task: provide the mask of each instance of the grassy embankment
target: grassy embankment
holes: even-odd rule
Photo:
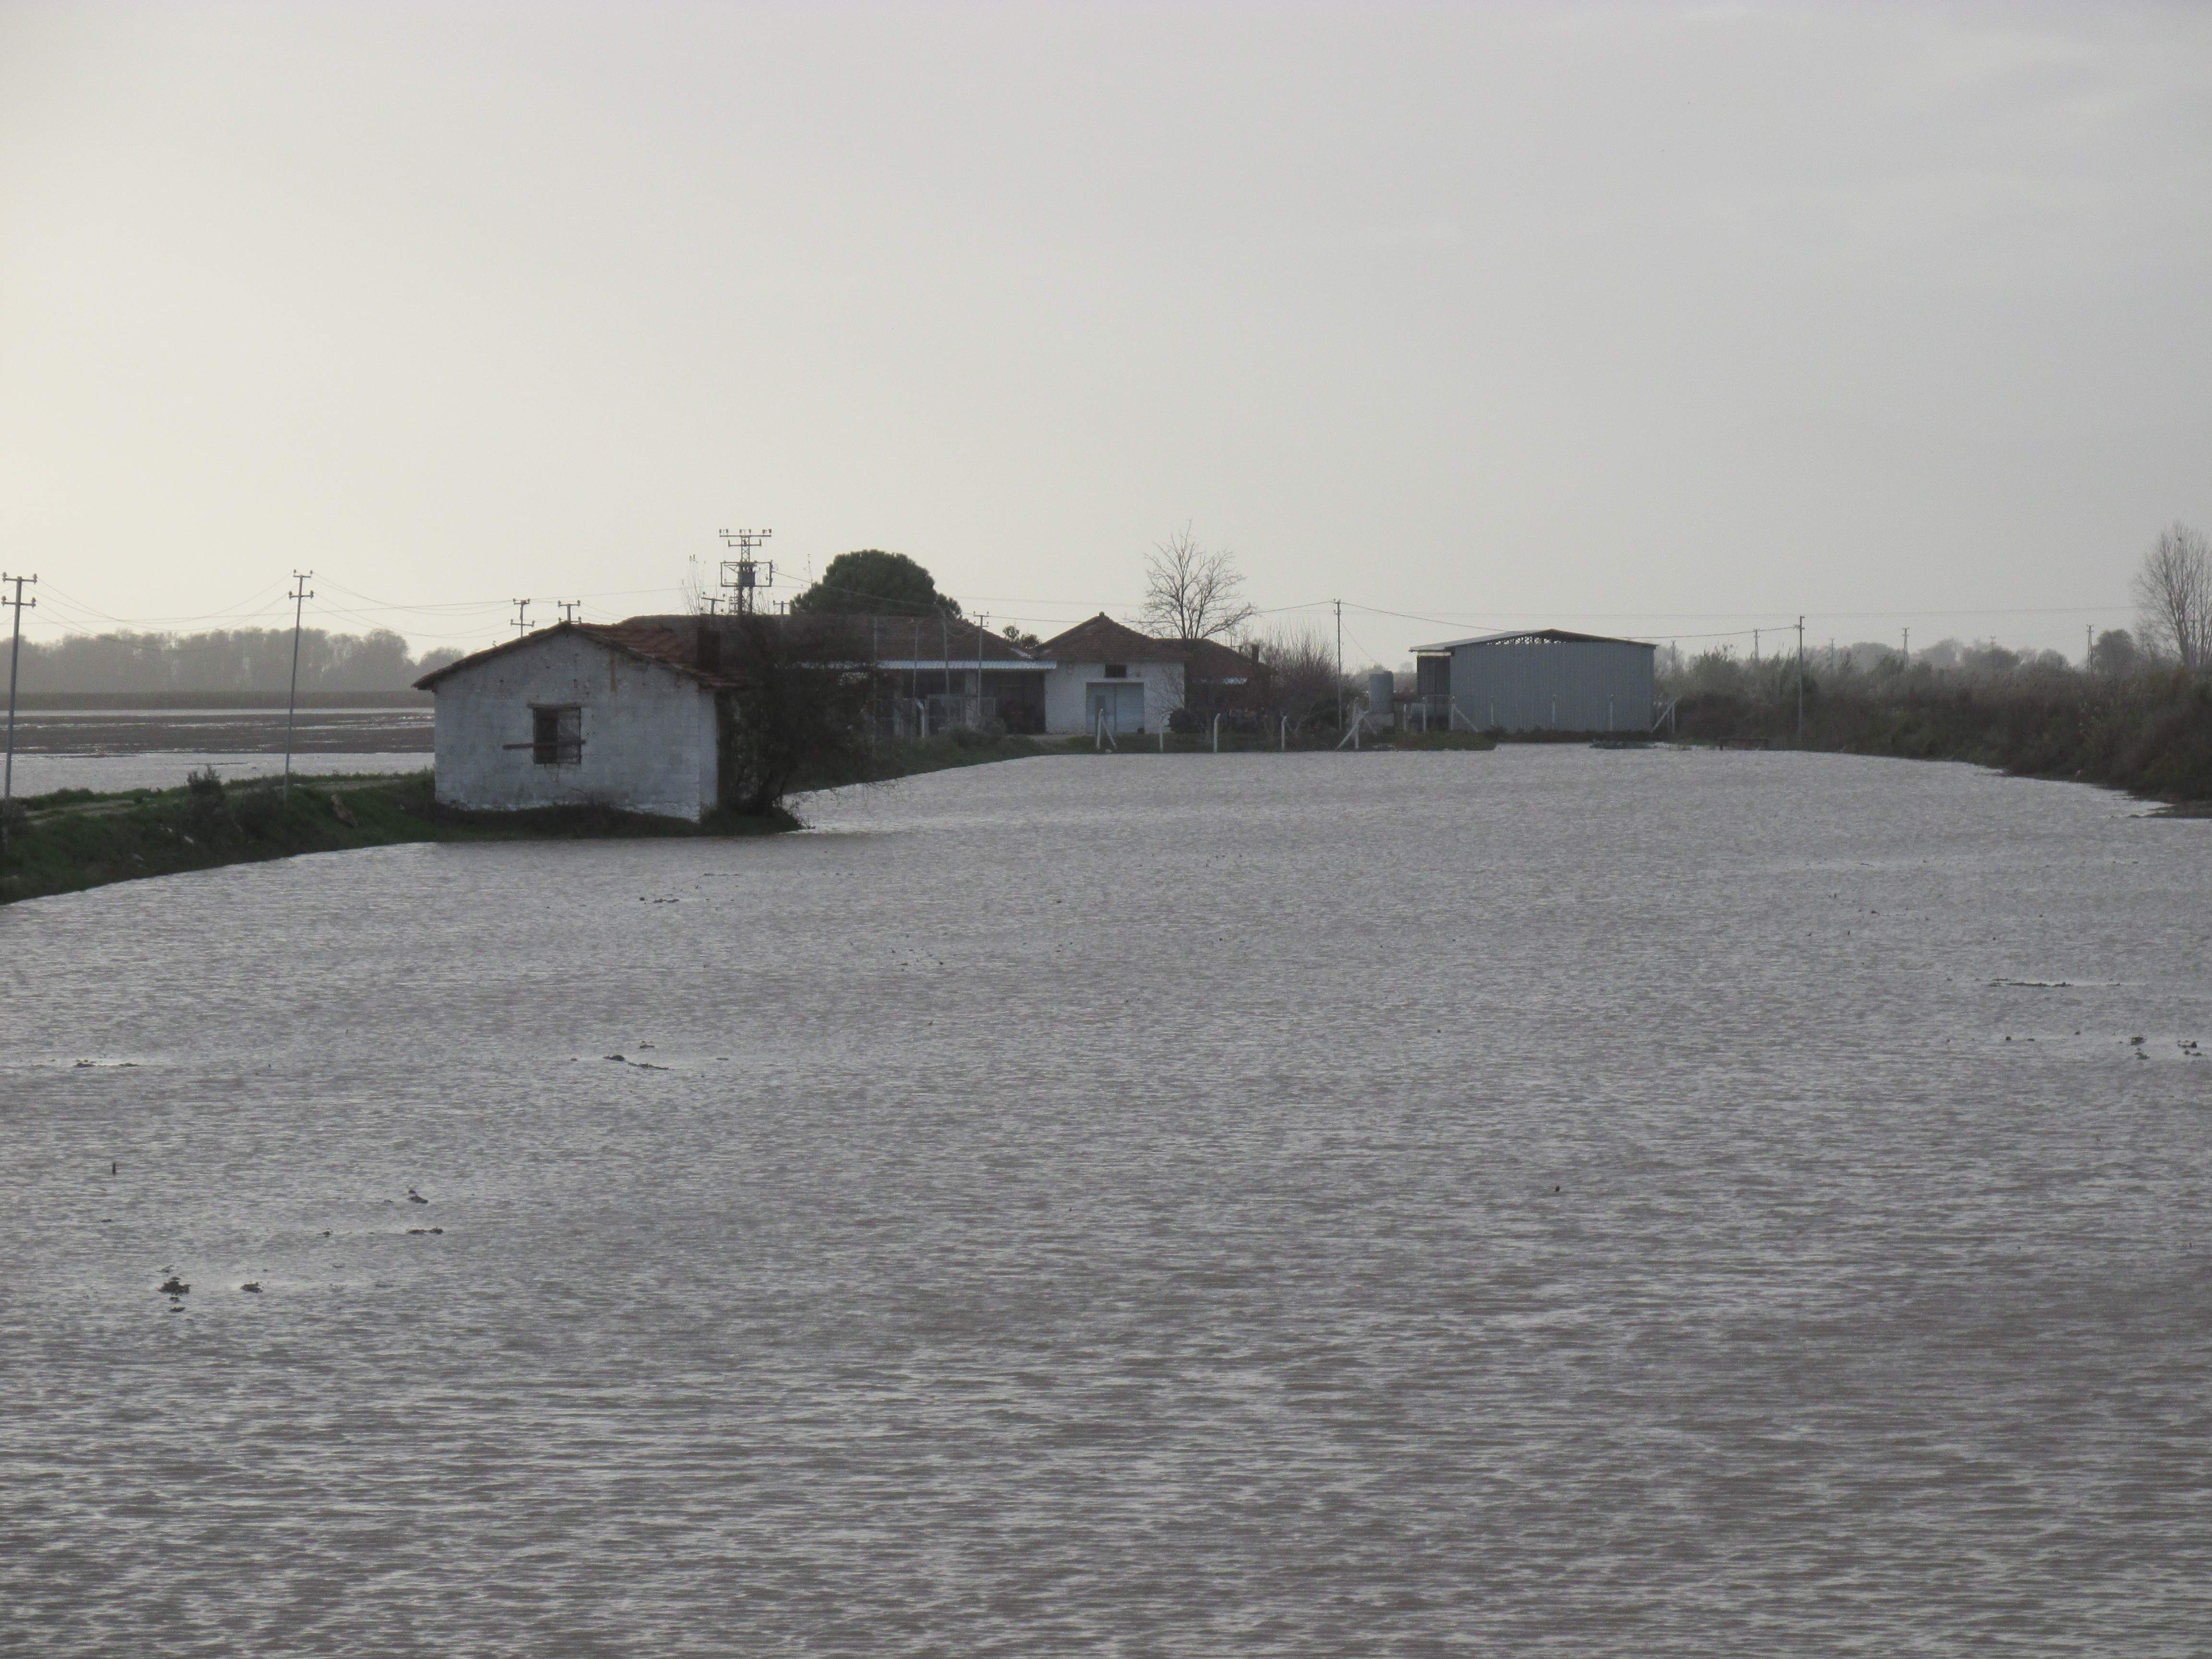
[[[1043,752],[1156,755],[1214,752],[1212,733],[1152,733],[1120,737],[1114,749],[1099,748],[1095,739],[1073,738]],[[1494,735],[1469,732],[1394,732],[1382,736],[1366,735],[1361,739],[1363,750],[1486,750],[1496,748],[1498,740]],[[1274,753],[1284,748],[1279,735],[1223,732],[1219,753]],[[1323,731],[1302,735],[1294,730],[1287,744],[1288,752],[1326,752],[1339,747],[1339,733]]]
[[[1970,762],[2024,775],[2095,783],[2172,804],[2212,803],[2212,679],[2174,672],[2107,679],[2073,671],[1978,676],[1917,667],[1891,674],[1842,672],[1807,677],[1802,748],[1842,752]],[[1775,748],[1798,746],[1795,671],[1784,665],[1737,686],[1685,689],[1678,710],[1680,737],[1695,741],[1763,737]]]
[[[106,794],[80,789],[19,799],[11,813],[7,848],[0,854],[0,902],[133,879],[304,854],[424,842],[752,836],[798,828],[799,821],[786,811],[757,817],[718,813],[700,823],[589,805],[507,812],[469,812],[438,805],[428,771],[398,775],[294,778],[289,805],[272,781],[260,781]],[[882,779],[1046,752],[1045,746],[1017,737],[958,742],[948,737],[880,752],[878,773]]]

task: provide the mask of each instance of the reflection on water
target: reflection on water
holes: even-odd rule
[[[15,793],[26,798],[69,787],[113,791],[181,788],[190,771],[212,766],[226,780],[273,775],[283,771],[288,717],[279,709],[167,709],[25,710],[17,716],[13,777]],[[426,708],[299,710],[291,733],[295,772],[320,775],[398,773],[426,769],[431,765],[431,711]]]
[[[410,847],[224,869],[0,910],[6,1367],[0,1595],[33,1651],[495,1653],[2199,1652],[2208,1611],[2212,1063],[2203,895],[2207,823],[2140,819],[2123,798],[1945,767],[1811,757],[1507,749],[1492,755],[1054,758],[941,775],[809,803],[818,833],[763,842]]]

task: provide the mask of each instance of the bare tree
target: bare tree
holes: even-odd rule
[[[1279,632],[1267,641],[1261,659],[1271,666],[1273,693],[1284,709],[1302,719],[1317,707],[1334,706],[1340,687],[1334,650],[1326,639],[1310,629]]]
[[[1176,639],[1198,640],[1229,635],[1259,614],[1256,608],[1241,599],[1243,577],[1229,549],[1206,550],[1196,540],[1188,526],[1157,547],[1147,561],[1147,596],[1140,614],[1143,622],[1158,632]]]
[[[2142,642],[2177,656],[2186,669],[2212,665],[2212,550],[2203,532],[2178,521],[2163,531],[2144,557],[2135,580],[2135,593],[2142,611]]]

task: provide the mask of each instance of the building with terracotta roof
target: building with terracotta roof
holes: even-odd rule
[[[1100,614],[1030,651],[970,621],[949,617],[646,615],[609,625],[568,622],[536,630],[441,667],[415,683],[434,695],[435,790],[440,802],[471,810],[509,810],[588,802],[695,820],[731,800],[741,695],[761,668],[761,654],[866,679],[867,717],[884,736],[911,738],[958,727],[1122,736],[1158,732],[1187,704],[1198,714],[1263,706],[1267,674],[1257,659],[1213,641],[1163,641]]]
[[[590,802],[694,820],[728,801],[739,694],[760,670],[759,652],[788,646],[793,660],[867,679],[869,710],[888,734],[919,736],[962,725],[1042,731],[1048,663],[975,623],[951,617],[645,616],[613,624],[567,623],[532,631],[444,666],[416,683],[434,694],[435,791],[441,803],[477,810],[508,810]]]
[[[1182,642],[1154,638],[1115,621],[1103,612],[1042,643],[1036,653],[1049,664],[1044,684],[1045,730],[1055,733],[1093,733],[1102,729],[1113,736],[1162,731],[1172,713],[1184,706],[1187,652]]]
[[[1186,708],[1201,720],[1222,711],[1255,711],[1267,704],[1272,677],[1258,658],[1214,641],[1166,639],[1147,635],[1101,613],[1042,643],[1036,653],[1049,665],[1044,684],[1046,731],[1056,733],[1095,733],[1102,728],[1115,736],[1158,732]]]

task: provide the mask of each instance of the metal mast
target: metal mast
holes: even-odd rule
[[[314,596],[305,586],[305,581],[312,577],[313,572],[301,573],[295,570],[293,574],[293,590],[287,595],[295,602],[295,621],[288,709],[284,768],[282,799],[288,805],[296,700],[301,623],[305,598]]]
[[[27,583],[35,585],[39,577],[0,574],[0,584],[13,582],[15,590],[12,599],[0,599],[0,603],[11,605],[14,611],[13,641],[11,646],[4,780],[0,781],[0,847],[5,847],[8,817],[7,808],[12,800],[12,766],[15,744],[16,703],[22,610],[27,605],[35,609],[36,599],[24,600],[22,589]]]
[[[754,614],[757,606],[756,590],[759,586],[774,585],[774,563],[755,559],[758,549],[774,534],[772,529],[724,529],[718,532],[727,546],[738,552],[737,558],[721,561],[720,586],[734,591],[733,611],[737,614]]]

